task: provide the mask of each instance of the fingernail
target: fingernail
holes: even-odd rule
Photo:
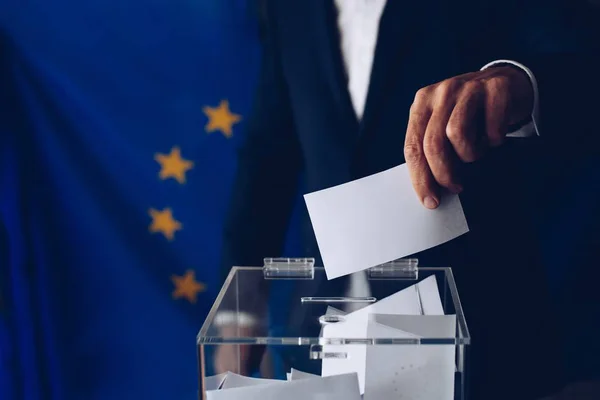
[[[423,202],[425,207],[429,209],[434,209],[438,207],[439,203],[439,201],[433,197],[429,196],[426,196]]]

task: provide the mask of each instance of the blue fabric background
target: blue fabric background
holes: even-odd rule
[[[255,12],[248,0],[210,0],[186,1],[147,0],[143,2],[8,0],[0,2],[0,302],[0,399],[196,399],[197,392],[196,335],[220,287],[218,270],[221,228],[235,166],[235,149],[243,138],[244,117],[249,108],[260,58]],[[160,166],[154,159],[156,153],[168,153],[173,146],[179,146],[183,157],[195,163],[183,185],[173,179],[159,180]],[[220,132],[206,133],[207,118],[202,107],[215,107],[223,100],[229,100],[231,111],[242,116],[229,139]],[[183,227],[170,242],[161,233],[150,233],[149,209],[169,207]],[[174,299],[171,275],[182,275],[190,268],[205,288],[194,305],[184,298]]]

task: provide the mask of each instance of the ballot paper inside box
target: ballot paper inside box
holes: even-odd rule
[[[266,259],[263,267],[233,267],[197,337],[199,369],[199,398],[208,400],[229,399],[344,399],[467,400],[467,357],[470,337],[451,269],[419,267],[417,259],[399,260],[360,272],[369,285],[371,297],[347,297],[347,286],[334,280],[328,281],[323,268],[315,267],[313,259]]]

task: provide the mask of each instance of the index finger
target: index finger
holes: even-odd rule
[[[422,107],[417,106],[411,108],[405,140],[404,151],[405,159],[413,187],[422,204],[427,208],[434,209],[440,205],[439,187],[428,164],[424,151],[423,141],[428,123],[431,116],[431,111]]]

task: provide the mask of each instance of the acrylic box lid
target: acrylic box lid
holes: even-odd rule
[[[406,344],[469,345],[470,337],[451,268],[435,268],[419,267],[416,259],[399,260],[344,277],[328,281],[323,267],[314,267],[314,259],[266,259],[262,267],[233,267],[197,336],[197,345],[216,345],[226,343],[274,345],[312,345],[315,352],[323,345],[363,344],[368,345],[383,344],[402,345]],[[394,329],[379,329],[380,325]]]

